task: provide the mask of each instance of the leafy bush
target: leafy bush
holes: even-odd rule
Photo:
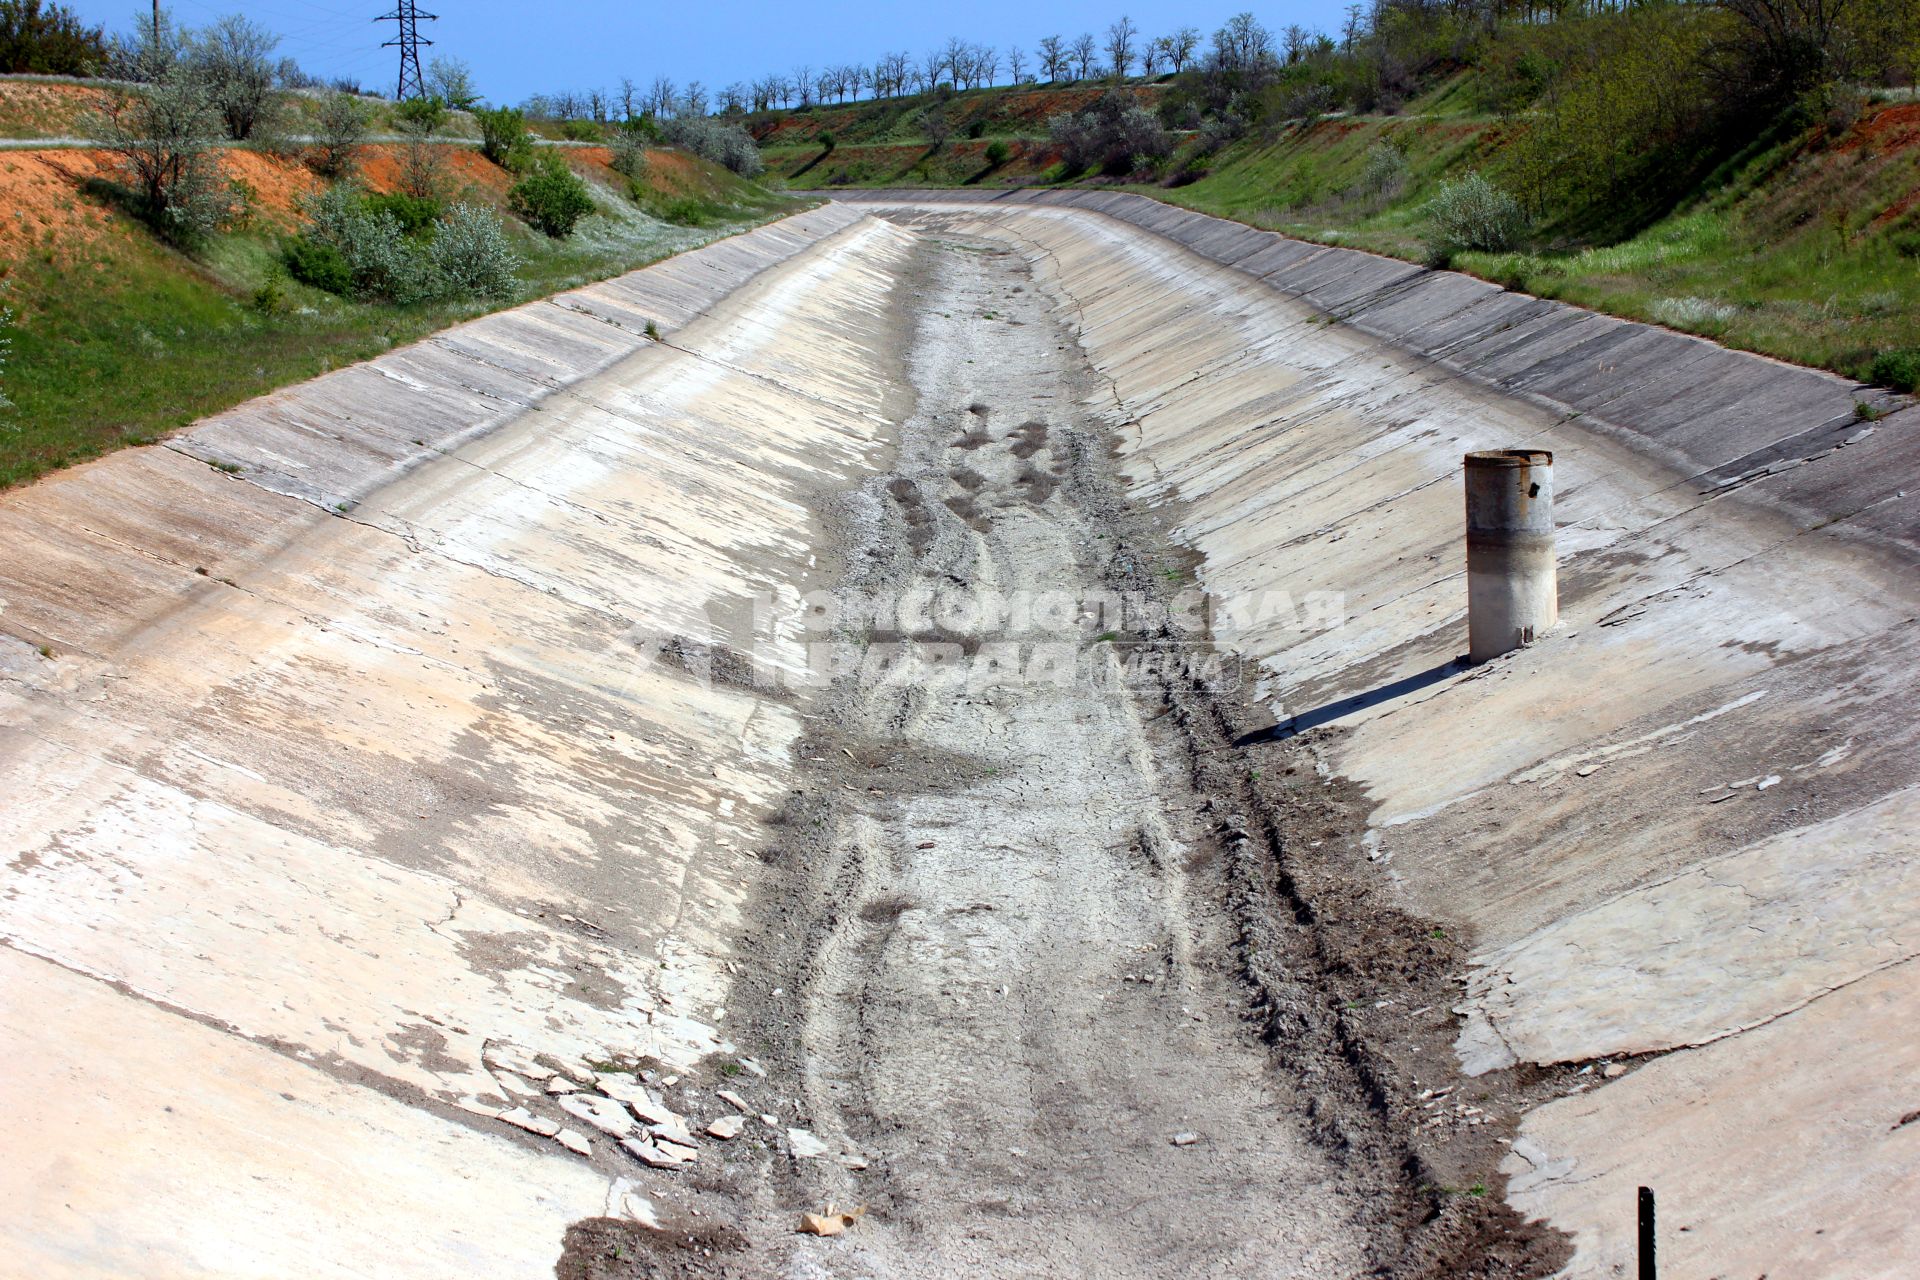
[[[427,252],[442,292],[498,299],[511,297],[518,287],[514,274],[520,261],[498,216],[486,207],[463,202],[455,204],[438,227]]]
[[[645,141],[637,130],[622,128],[617,131],[611,144],[609,166],[616,172],[630,179],[636,179],[646,168]]]
[[[565,140],[580,142],[600,142],[603,137],[601,127],[593,121],[581,119],[563,121],[560,133]]]
[[[279,43],[279,37],[236,13],[191,36],[188,48],[188,71],[200,81],[223,122],[229,139],[247,140],[268,123],[278,108],[274,96],[275,71],[270,56]]]
[[[667,142],[727,168],[743,178],[759,177],[764,168],[757,145],[743,127],[703,117],[674,117],[661,126],[662,136]]]
[[[13,340],[10,332],[13,326],[14,314],[11,308],[0,302],[0,376],[4,375],[6,364],[11,353]],[[11,403],[4,393],[4,382],[0,382],[0,410],[10,407]],[[10,282],[0,278],[0,298],[10,287]]]
[[[370,214],[390,213],[408,235],[417,235],[435,224],[442,215],[442,206],[438,200],[413,196],[400,192],[384,194],[366,194],[362,201],[364,209]]]
[[[987,145],[985,152],[985,157],[989,165],[996,167],[1006,164],[1011,156],[1011,150],[1009,145],[1005,140],[997,139]]]
[[[408,99],[397,104],[393,111],[393,117],[396,125],[401,131],[429,138],[445,126],[449,114],[445,104],[437,95]]]
[[[509,107],[479,108],[472,112],[482,131],[482,152],[488,160],[503,167],[511,167],[508,162],[516,148],[524,150],[527,146],[525,116],[520,109]]]
[[[570,234],[580,219],[593,211],[594,203],[583,181],[573,173],[557,150],[546,149],[530,169],[508,192],[509,206],[531,225],[553,238],[562,238]]]
[[[303,237],[337,252],[349,271],[351,296],[365,300],[381,300],[404,305],[424,300],[435,291],[431,272],[422,252],[407,236],[397,218],[387,211],[371,211],[360,191],[346,184],[333,186],[305,206],[310,220]]]
[[[1404,190],[1409,174],[1409,166],[1405,153],[1393,143],[1383,141],[1373,144],[1366,153],[1360,185],[1364,194],[1371,198],[1383,200],[1394,198]]]
[[[282,260],[288,272],[295,280],[334,294],[347,295],[353,288],[353,272],[343,255],[332,245],[315,240],[304,234],[288,239],[283,246]]]
[[[1526,221],[1518,201],[1477,172],[1443,184],[1427,207],[1429,259],[1439,265],[1461,250],[1501,251],[1511,247],[1524,229]]]
[[[138,209],[163,237],[183,246],[195,245],[216,230],[231,212],[231,193],[224,181],[214,147],[217,115],[204,83],[177,59],[158,68],[150,82],[137,85],[123,95],[109,95],[99,111],[88,116],[81,126],[118,157],[120,172],[130,181]]]
[[[1913,392],[1920,389],[1920,349],[1907,349],[1881,353],[1874,361],[1871,371],[1871,381],[1902,392]]]
[[[1049,136],[1062,149],[1063,162],[1068,172],[1079,172],[1093,167],[1110,174],[1125,174],[1171,154],[1174,142],[1155,115],[1144,108],[1133,95],[1116,90],[1108,92],[1091,106],[1073,114],[1059,113],[1048,119]]]
[[[336,179],[348,178],[355,166],[358,150],[368,132],[370,111],[353,93],[335,92],[322,99],[315,113],[313,144],[308,156],[308,163],[323,176]]]

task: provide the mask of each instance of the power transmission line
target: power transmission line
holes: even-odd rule
[[[397,46],[401,52],[395,101],[405,101],[410,96],[425,96],[425,87],[420,67],[418,50],[420,45],[432,45],[433,41],[420,38],[417,31],[417,22],[437,20],[437,15],[421,12],[414,0],[396,0],[396,10],[374,21],[394,21],[399,25],[396,38],[383,43],[382,48]]]

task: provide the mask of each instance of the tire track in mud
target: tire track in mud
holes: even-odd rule
[[[850,503],[847,602],[916,591],[947,594],[923,626],[869,626],[864,638],[898,650],[837,685],[831,724],[802,751],[830,767],[842,803],[808,854],[837,868],[812,931],[804,1019],[792,1049],[817,1129],[847,1134],[872,1160],[866,1172],[810,1169],[816,1195],[872,1209],[849,1246],[813,1260],[845,1275],[1166,1275],[1171,1258],[1192,1274],[1345,1274],[1364,1267],[1364,1233],[1243,1018],[1245,999],[1229,968],[1233,929],[1187,881],[1222,869],[1199,797],[1162,761],[1138,693],[1122,676],[1121,622],[1078,607],[1103,595],[1117,536],[1090,502],[1084,473],[1107,466],[1106,427],[1081,413],[1087,371],[1017,256],[997,246],[939,237],[928,242],[908,372],[919,397],[893,466]],[[845,791],[847,766],[883,758],[912,773],[918,762],[951,762],[871,790]],[[964,604],[1040,598],[1032,616],[968,617]]]

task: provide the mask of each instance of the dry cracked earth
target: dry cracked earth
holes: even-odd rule
[[[1489,1088],[1524,1094],[1526,1080],[1479,1085],[1474,1106],[1451,1074],[1449,1006],[1466,949],[1441,926],[1401,915],[1316,852],[1353,839],[1353,801],[1304,744],[1233,745],[1268,724],[1207,646],[1204,618],[1166,611],[1189,571],[1161,531],[1174,512],[1129,509],[1099,404],[1104,390],[1021,256],[925,222],[909,286],[894,291],[887,323],[898,344],[897,440],[887,473],[815,499],[819,543],[836,602],[821,637],[856,655],[810,703],[801,784],[767,823],[761,856],[769,865],[728,1011],[753,1070],[698,1084],[723,1089],[745,1118],[682,1173],[692,1198],[657,1230],[609,1217],[574,1225],[561,1276],[1513,1276],[1549,1274],[1567,1255],[1562,1240],[1514,1217],[1497,1196],[1502,1110]],[[860,606],[918,591],[930,604],[927,627],[902,629]],[[981,614],[979,600],[1067,597],[1075,608]],[[795,1232],[801,1209],[822,1213],[832,1240]],[[1362,1005],[1409,1011],[1356,1026],[1344,1014]]]

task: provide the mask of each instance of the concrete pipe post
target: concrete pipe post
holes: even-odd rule
[[[1546,450],[1512,449],[1469,453],[1465,457],[1466,546],[1469,605],[1469,660],[1477,664],[1531,643],[1557,621],[1557,584],[1552,513],[1552,454]]]

